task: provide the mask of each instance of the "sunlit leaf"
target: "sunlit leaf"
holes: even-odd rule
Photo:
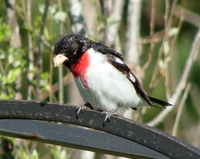
[[[21,71],[21,68],[17,67],[14,68],[8,72],[6,83],[6,84],[10,84],[14,82],[18,77]]]

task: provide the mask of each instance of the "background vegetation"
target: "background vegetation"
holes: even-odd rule
[[[200,78],[199,69],[200,65],[199,52],[200,30],[200,18],[199,1],[175,0],[97,0],[70,0],[66,1],[58,0],[21,0],[17,1],[13,0],[0,0],[0,92],[0,100],[9,99],[38,100],[79,105],[83,102],[73,82],[73,78],[68,70],[64,67],[54,68],[52,63],[53,49],[56,39],[61,35],[75,33],[84,34],[93,40],[98,41],[117,50],[123,54],[126,62],[143,84],[146,91],[152,96],[171,102],[175,106],[165,109],[150,108],[152,109],[142,108],[136,112],[128,111],[124,116],[157,128],[175,136],[199,148],[200,148]],[[109,155],[93,154],[95,153],[57,146],[18,139],[1,137],[1,145],[6,141],[12,142],[14,146],[13,151],[6,153],[1,149],[1,158],[24,158],[40,159],[53,158],[59,159],[70,158],[117,158]]]

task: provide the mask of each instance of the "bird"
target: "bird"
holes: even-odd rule
[[[172,106],[172,104],[153,97],[149,96],[143,88],[140,82],[131,70],[125,63],[122,54],[109,47],[97,42],[90,40],[86,36],[77,34],[70,34],[68,35],[60,36],[57,40],[55,44],[53,61],[55,68],[62,64],[68,68],[72,72],[75,82],[80,93],[85,103],[82,105],[77,107],[76,112],[76,117],[88,107],[95,110],[101,111],[104,118],[103,123],[110,121],[110,117],[114,115],[123,115],[126,110],[130,108],[136,111],[139,106],[145,106],[150,107],[154,106],[157,107],[158,105],[162,107]]]

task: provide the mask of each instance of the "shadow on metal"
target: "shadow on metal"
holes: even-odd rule
[[[92,151],[96,152],[128,157],[133,158],[173,158],[182,159],[195,158],[200,159],[200,150],[185,142],[179,139],[154,128],[133,121],[122,117],[111,117],[111,122],[106,123],[106,127],[103,127],[103,119],[100,117],[102,113],[91,110],[85,110],[84,113],[80,114],[77,120],[75,113],[76,108],[75,106],[61,105],[52,103],[29,101],[12,101],[9,100],[5,101],[0,101],[0,135],[16,137],[59,145]],[[63,124],[54,123],[48,121],[60,122]]]

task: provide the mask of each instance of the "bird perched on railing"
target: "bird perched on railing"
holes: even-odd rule
[[[78,107],[76,112],[77,116],[81,112],[88,106],[96,110],[103,111],[104,123],[110,120],[110,116],[117,114],[123,114],[129,107],[136,110],[138,106],[149,106],[147,107],[157,106],[153,104],[157,104],[164,107],[167,106],[171,106],[171,104],[167,102],[154,98],[148,95],[142,87],[139,81],[129,68],[124,62],[122,55],[116,51],[106,46],[96,42],[90,40],[83,35],[72,34],[65,36],[61,36],[56,42],[54,50],[54,66],[58,66],[62,64],[69,68],[72,73],[74,77],[75,82],[81,95],[83,99],[86,103],[82,106]]]

